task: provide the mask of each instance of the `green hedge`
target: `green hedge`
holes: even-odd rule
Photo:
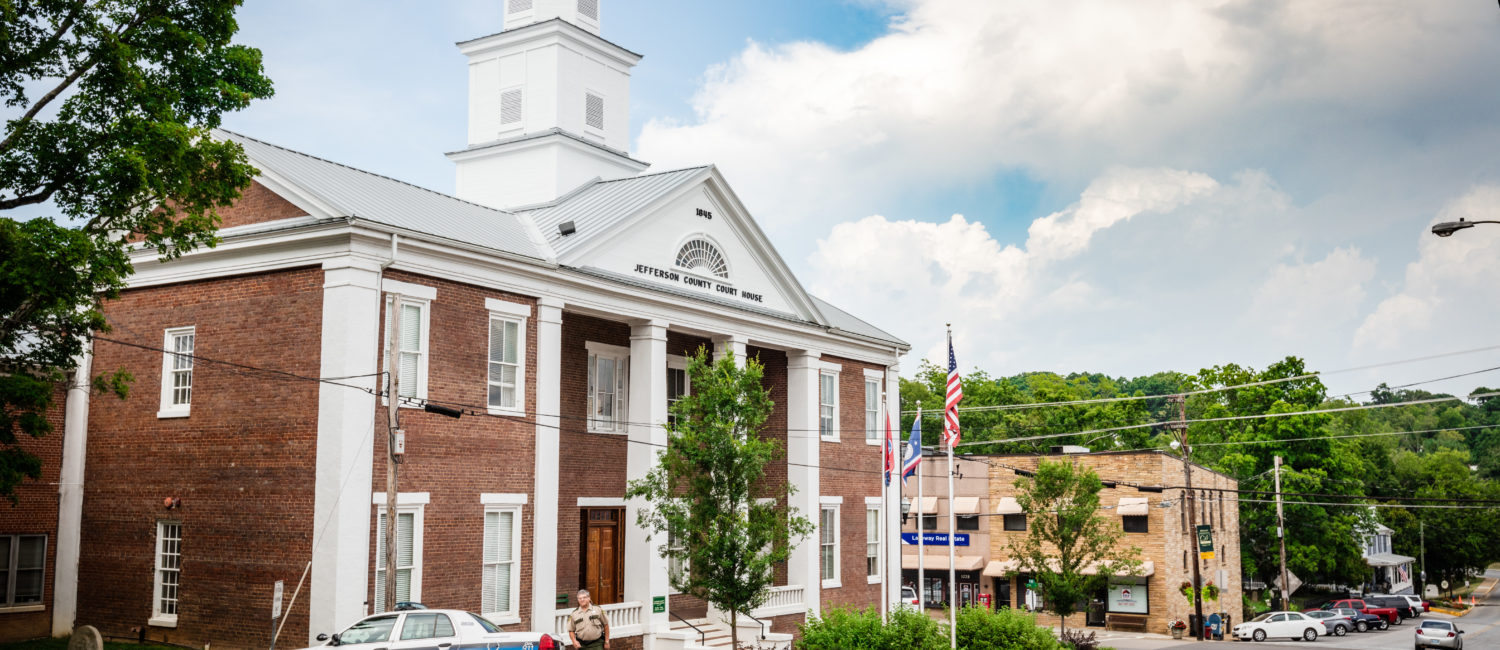
[[[882,626],[879,612],[872,608],[860,610],[832,609],[801,626],[800,650],[942,650],[948,647],[948,625],[923,614],[905,608],[892,612],[888,624]],[[972,607],[961,610],[958,616],[957,640],[960,650],[1066,650],[1066,646],[1056,640],[1049,629],[1036,626],[1034,616],[1009,609],[994,610]]]

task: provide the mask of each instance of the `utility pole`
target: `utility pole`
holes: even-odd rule
[[[384,585],[384,602],[379,604],[382,612],[395,610],[397,582],[396,570],[397,562],[397,466],[400,460],[396,454],[397,440],[399,435],[400,357],[399,347],[401,322],[401,303],[399,295],[394,295],[387,302],[389,322],[386,356],[388,371],[387,409],[388,413],[388,434],[386,468],[386,511],[384,531],[385,574]]]
[[[1274,457],[1276,510],[1278,525],[1277,531],[1279,543],[1282,609],[1289,609],[1289,578],[1286,563],[1285,529],[1281,489],[1281,473],[1282,459],[1279,455]]]
[[[1183,501],[1183,507],[1187,508],[1188,527],[1186,531],[1190,536],[1189,545],[1195,548],[1197,543],[1196,530],[1196,505],[1193,493],[1190,464],[1190,450],[1187,439],[1187,428],[1185,408],[1186,404],[1186,395],[1176,395],[1172,399],[1179,407],[1179,420],[1171,426],[1176,429],[1182,457],[1185,480],[1185,497]],[[1202,602],[1202,584],[1200,572],[1201,558],[1195,556],[1192,560],[1193,578],[1193,603],[1197,621],[1193,628],[1193,637],[1202,642],[1204,621]]]
[[[1417,594],[1419,598],[1425,598],[1425,591],[1427,575],[1425,568],[1425,523],[1421,518],[1419,513],[1419,531],[1421,563],[1421,580],[1422,590]]]

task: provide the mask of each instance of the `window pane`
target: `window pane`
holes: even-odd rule
[[[487,563],[496,562],[499,558],[499,545],[497,541],[499,524],[499,519],[500,513],[493,512],[485,513],[484,524],[484,540],[483,561]]]
[[[397,550],[397,558],[398,566],[409,567],[414,565],[414,513],[398,513]]]
[[[401,640],[431,638],[435,636],[436,620],[436,614],[424,614],[408,613],[402,627],[402,631],[400,636]]]
[[[513,321],[508,321],[504,323],[505,336],[504,359],[507,363],[517,363],[518,359],[519,338],[518,323]]]
[[[513,611],[511,588],[514,565],[513,561],[496,565],[495,572],[496,592],[495,609],[490,611],[507,612]]]
[[[403,304],[400,311],[402,319],[400,330],[401,342],[400,349],[403,351],[420,352],[421,330],[421,307],[416,305]]]
[[[397,618],[397,615],[389,615],[364,620],[352,626],[339,635],[341,644],[350,644],[383,642],[389,640]]]

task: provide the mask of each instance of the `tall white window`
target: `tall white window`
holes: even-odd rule
[[[195,327],[185,327],[165,330],[162,376],[161,401],[158,417],[185,417],[189,415],[192,396],[195,338]]]
[[[881,582],[880,560],[879,556],[880,552],[881,532],[879,506],[866,506],[866,518],[867,540],[866,544],[867,576],[869,584]]]
[[[391,327],[391,314],[399,314],[400,319],[399,338],[397,342],[397,357],[399,361],[399,395],[408,400],[426,400],[427,394],[429,352],[430,302],[408,296],[390,296],[387,305],[386,327]],[[414,407],[421,405],[413,401],[403,400],[402,405]],[[390,370],[388,358],[385,369]]]
[[[838,518],[838,507],[833,505],[824,505],[821,507],[820,526],[821,576],[824,588],[840,587],[840,570]]]
[[[43,535],[0,535],[0,591],[0,607],[12,607],[33,605],[41,606],[43,596],[47,537]]]
[[[668,355],[667,383],[668,423],[675,423],[676,417],[672,412],[672,407],[684,397],[690,394],[690,387],[686,367],[686,358],[678,355]]]
[[[880,390],[878,381],[866,378],[865,385],[865,433],[866,441],[871,444],[880,444],[879,422],[879,410]]]
[[[668,570],[673,584],[686,577],[688,569],[688,561],[679,554],[685,550],[685,543],[681,535],[674,531],[669,530],[667,546],[670,551],[678,554],[668,556]],[[672,593],[679,593],[674,584],[670,588]]]
[[[396,602],[411,601],[420,601],[422,560],[422,510],[420,506],[404,506],[398,506],[396,518]],[[385,603],[386,550],[385,537],[387,512],[380,506],[377,518],[376,544],[375,585],[374,611],[382,611]],[[378,494],[373,497],[384,503],[385,495]]]
[[[628,348],[590,342],[585,344],[589,352],[588,363],[588,429],[592,431],[614,433],[625,433],[628,426],[628,386],[629,364]]]
[[[148,624],[175,627],[177,620],[180,582],[182,527],[181,522],[167,521],[158,521],[156,534],[155,575],[153,594],[153,614]]]
[[[839,437],[838,426],[838,374],[824,371],[819,374],[819,397],[820,411],[819,432],[823,439],[837,441]]]
[[[524,412],[523,393],[524,388],[524,352],[525,320],[510,316],[492,315],[489,322],[488,406],[491,411]]]
[[[519,620],[519,562],[521,534],[520,528],[521,520],[519,507],[489,507],[484,514],[483,583],[482,611],[485,617],[497,622],[510,619]]]

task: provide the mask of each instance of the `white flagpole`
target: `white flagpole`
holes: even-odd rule
[[[957,596],[955,556],[955,546],[956,518],[954,494],[954,458],[953,439],[946,420],[947,414],[945,404],[944,436],[947,440],[949,509],[948,546],[949,551],[950,623],[950,648],[956,650],[956,617],[959,604]],[[948,339],[950,354],[952,348],[950,328],[948,335]]]
[[[922,449],[920,440],[916,452],[919,457],[919,461],[915,468],[915,476],[918,480],[917,493],[917,505],[918,519],[917,528],[918,550],[918,611],[925,614],[926,598],[924,541],[925,535],[925,515],[923,503],[923,471],[921,467]],[[921,407],[919,406],[916,417],[920,420],[922,416]]]
[[[895,461],[892,455],[892,436],[890,424],[889,397],[885,390],[888,386],[888,371],[883,377],[882,393],[885,397],[884,402],[886,424],[881,446],[882,468],[880,487],[880,513],[877,525],[877,537],[880,541],[877,548],[879,566],[887,569],[886,547],[888,507],[889,479],[896,470]],[[890,597],[889,571],[881,570],[882,577],[880,605],[882,624],[887,624]]]

